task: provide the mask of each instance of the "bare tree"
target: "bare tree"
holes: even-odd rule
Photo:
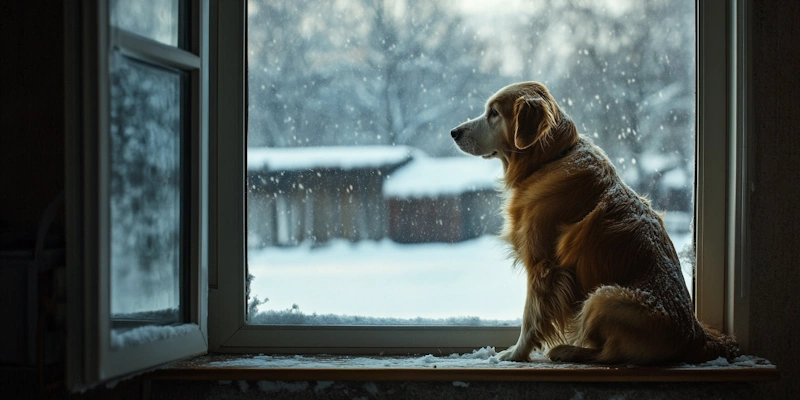
[[[456,10],[448,9],[446,2],[413,0],[399,1],[382,0],[374,1],[362,1],[369,25],[366,45],[370,50],[367,65],[374,80],[365,90],[372,99],[366,104],[374,104],[374,111],[381,121],[381,130],[387,134],[388,143],[409,143],[423,141],[420,136],[440,127],[429,126],[433,122],[462,108],[461,99],[470,93],[470,88],[481,76],[475,61],[487,45],[474,37],[474,33],[466,26]]]
[[[582,0],[553,1],[546,14],[532,15],[529,24],[537,29],[529,34],[529,41],[538,43],[537,63],[529,66],[534,76],[543,71],[552,82],[549,86],[559,102],[572,114],[582,132],[591,136],[604,148],[629,182],[642,192],[651,194],[658,201],[659,175],[667,168],[679,168],[689,175],[693,166],[694,80],[694,35],[692,2],[657,1],[633,2],[623,7],[613,8],[611,3]],[[691,191],[687,189],[681,206],[687,208]]]
[[[447,137],[448,127],[457,121],[452,116],[463,113],[465,103],[475,93],[471,88],[491,63],[477,66],[474,60],[487,47],[462,20],[457,10],[442,1],[422,1],[356,0],[348,2],[316,2],[306,1],[286,3],[258,2],[250,16],[249,46],[251,143],[277,146],[379,144],[409,144],[428,149],[434,154],[451,153],[451,144]],[[264,135],[263,139],[255,140],[258,134]]]
[[[315,1],[300,0],[288,2],[258,1],[249,0],[248,5],[248,41],[247,45],[248,67],[248,93],[249,145],[254,146],[266,145],[280,147],[304,145],[310,141],[305,135],[313,125],[313,120],[301,117],[310,113],[309,99],[315,99],[319,87],[330,83],[332,78],[316,68],[311,55],[325,43],[324,32],[307,27],[309,20],[322,19],[323,11]]]

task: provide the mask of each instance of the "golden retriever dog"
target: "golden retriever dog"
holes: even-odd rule
[[[503,163],[506,192],[504,238],[510,245],[515,263],[523,266],[527,275],[527,295],[518,343],[499,353],[500,360],[529,361],[532,350],[544,351],[551,360],[567,362],[646,365],[683,362],[702,362],[722,357],[733,359],[740,353],[735,340],[700,323],[694,315],[692,303],[680,269],[679,259],[661,218],[643,197],[639,196],[621,180],[605,153],[588,138],[578,134],[575,124],[559,107],[544,85],[536,82],[522,82],[501,89],[488,100],[484,114],[452,129],[451,136],[462,152],[485,158],[499,158]]]

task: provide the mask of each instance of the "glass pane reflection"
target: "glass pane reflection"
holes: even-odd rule
[[[186,79],[185,73],[156,67],[115,54],[111,59],[110,219],[111,223],[111,312],[115,327],[135,326],[144,321],[151,323],[168,323],[181,321],[181,282],[184,254],[182,250],[183,220],[183,187],[182,134],[185,126],[182,122],[182,94]]]
[[[181,0],[110,0],[110,19],[112,25],[171,46],[184,45],[178,41],[181,35],[180,12]]]

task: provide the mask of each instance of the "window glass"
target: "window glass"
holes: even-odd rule
[[[691,240],[694,163],[695,56],[694,1],[553,0],[545,2],[419,1],[360,0],[280,2],[249,0],[248,5],[248,257],[249,319],[250,323],[333,324],[514,324],[521,315],[525,293],[525,275],[512,268],[505,246],[495,238],[502,224],[498,179],[502,174],[500,162],[460,155],[449,136],[449,129],[482,113],[485,100],[499,88],[517,81],[542,81],[580,129],[606,151],[625,181],[664,213],[668,231],[682,259],[686,282],[691,288],[694,259]]]
[[[168,324],[182,321],[184,304],[182,290],[186,256],[183,244],[186,238],[185,176],[184,143],[183,93],[187,78],[184,72],[164,69],[128,58],[117,53],[111,56],[110,69],[111,84],[110,189],[110,230],[111,234],[110,281],[112,328],[125,328],[148,324]]]
[[[112,25],[171,46],[184,46],[182,35],[186,28],[181,26],[181,9],[185,7],[185,1],[177,0],[110,0],[110,20]]]

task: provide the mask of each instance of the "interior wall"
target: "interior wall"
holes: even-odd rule
[[[63,1],[4,1],[0,3],[0,52],[4,60],[0,63],[0,104],[2,108],[0,115],[0,229],[25,225],[36,224],[47,206],[64,187],[64,88]]]
[[[800,260],[800,207],[797,202],[800,197],[800,125],[800,48],[795,43],[800,34],[800,3],[795,0],[754,1],[752,54],[754,69],[752,75],[752,103],[754,107],[754,156],[753,181],[755,190],[752,194],[750,208],[751,267],[750,352],[772,360],[781,370],[781,382],[763,386],[770,395],[763,398],[800,398],[800,369],[796,358],[800,355]]]

